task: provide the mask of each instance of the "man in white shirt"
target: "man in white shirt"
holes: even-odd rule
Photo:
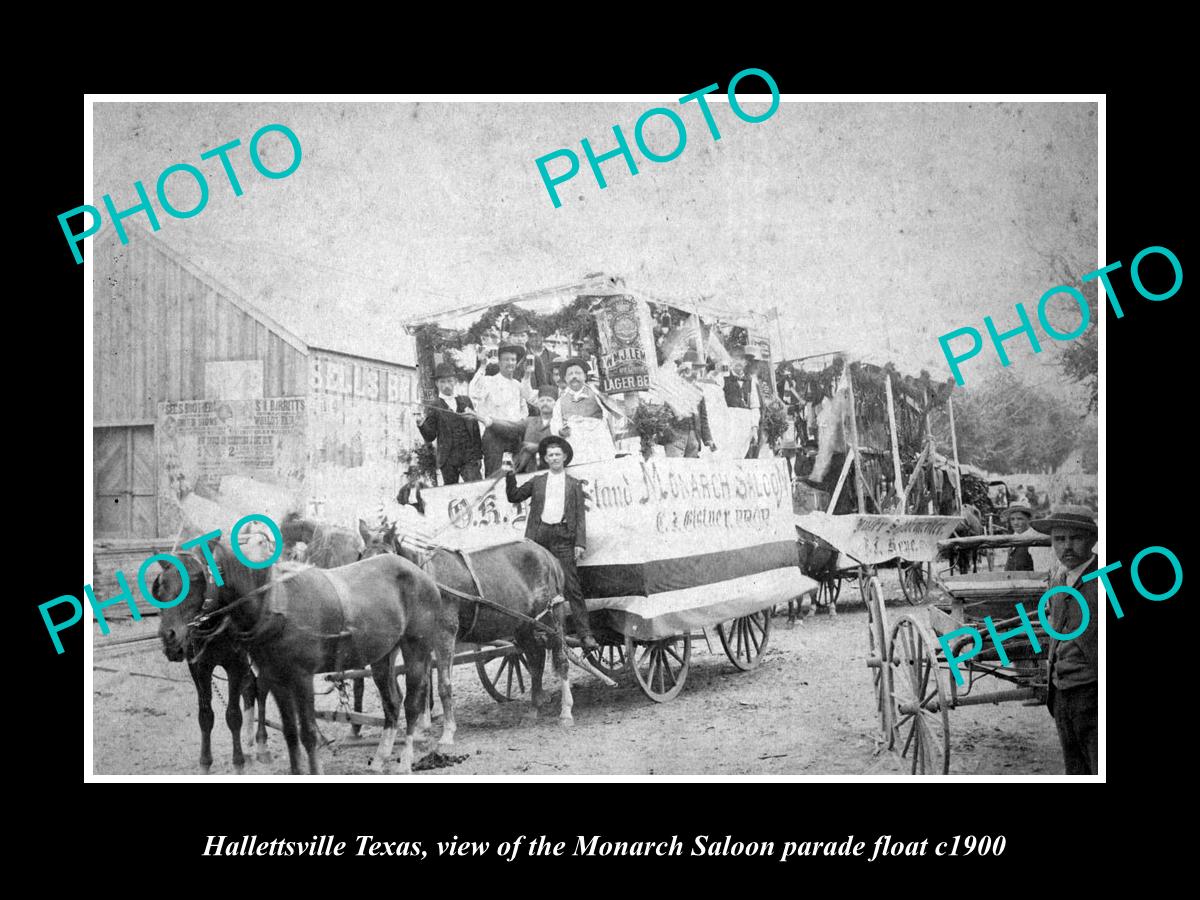
[[[565,472],[565,467],[574,455],[571,445],[560,437],[551,435],[540,441],[539,454],[548,467],[548,471],[538,474],[518,487],[511,464],[505,464],[507,500],[515,505],[530,499],[525,536],[549,550],[558,560],[565,576],[564,595],[570,605],[576,633],[586,651],[598,649],[598,645],[591,633],[589,620],[576,567],[577,561],[584,555],[586,548],[585,500],[581,482]]]
[[[482,439],[485,477],[498,473],[504,452],[514,453],[519,451],[524,431],[524,422],[529,414],[529,401],[533,397],[527,374],[526,381],[519,381],[514,377],[517,364],[525,352],[523,347],[509,344],[500,347],[498,353],[499,372],[494,375],[486,375],[487,359],[483,359],[469,386],[468,393],[475,406],[475,411],[466,410],[463,414],[472,416],[485,427]]]

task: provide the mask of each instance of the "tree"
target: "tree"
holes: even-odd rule
[[[1059,362],[1065,374],[1074,381],[1087,384],[1090,388],[1088,411],[1095,411],[1098,407],[1098,330],[1094,322],[1084,334],[1065,349],[1059,357]]]
[[[975,387],[954,392],[956,426],[960,460],[993,472],[1036,471],[1058,467],[1081,441],[1088,430],[1086,420],[1065,400],[1039,392],[1024,383],[1011,372],[1003,370]],[[948,418],[935,423],[939,444],[942,448],[949,446]]]

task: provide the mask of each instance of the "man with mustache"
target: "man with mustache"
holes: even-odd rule
[[[1050,587],[1065,585],[1079,592],[1087,603],[1088,622],[1084,632],[1070,640],[1057,640],[1048,635],[1049,675],[1047,706],[1054,717],[1063,750],[1066,775],[1098,774],[1098,624],[1103,612],[1097,601],[1097,579],[1085,577],[1097,571],[1097,559],[1092,550],[1099,536],[1095,516],[1089,507],[1063,504],[1054,508],[1050,516],[1031,522],[1033,529],[1049,535],[1060,566],[1050,577]],[[1066,593],[1057,593],[1048,600],[1050,627],[1059,634],[1071,634],[1079,628],[1085,614],[1076,598]]]

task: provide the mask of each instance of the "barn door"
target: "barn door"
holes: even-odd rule
[[[153,426],[120,426],[94,428],[93,460],[94,482],[94,508],[93,524],[95,537],[157,538],[156,473]]]

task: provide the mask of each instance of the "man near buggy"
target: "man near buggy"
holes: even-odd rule
[[[1013,535],[1024,533],[1029,530],[1032,517],[1032,510],[1030,502],[1024,498],[1018,498],[1004,511]],[[1034,562],[1028,547],[1017,546],[1010,549],[1005,567],[1005,571],[1032,571],[1034,567]]]
[[[530,507],[527,515],[525,537],[548,549],[561,564],[565,578],[564,592],[571,609],[576,632],[585,651],[598,650],[598,644],[591,633],[588,612],[583,597],[576,566],[586,549],[585,499],[581,482],[565,472],[565,467],[573,457],[571,445],[561,437],[552,435],[541,439],[537,453],[548,467],[548,471],[539,473],[518,487],[511,462],[504,464],[507,500],[514,505],[530,499]]]
[[[1050,575],[1049,587],[1068,586],[1082,596],[1087,605],[1086,611],[1081,608],[1079,599],[1068,593],[1058,593],[1049,598],[1049,626],[1059,634],[1072,634],[1079,629],[1085,615],[1088,622],[1082,633],[1070,640],[1056,640],[1048,635],[1049,678],[1047,704],[1056,724],[1063,750],[1066,775],[1098,774],[1098,624],[1103,612],[1097,601],[1097,558],[1092,551],[1099,535],[1094,514],[1087,506],[1063,505],[1054,508],[1049,517],[1032,521],[1033,530],[1050,535],[1053,550],[1061,566]]]
[[[435,381],[439,395],[417,426],[426,442],[437,442],[436,464],[442,474],[443,484],[447,485],[480,480],[480,460],[482,449],[478,422],[473,417],[473,402],[465,396],[454,396],[458,373],[453,365],[442,363],[435,368]]]

